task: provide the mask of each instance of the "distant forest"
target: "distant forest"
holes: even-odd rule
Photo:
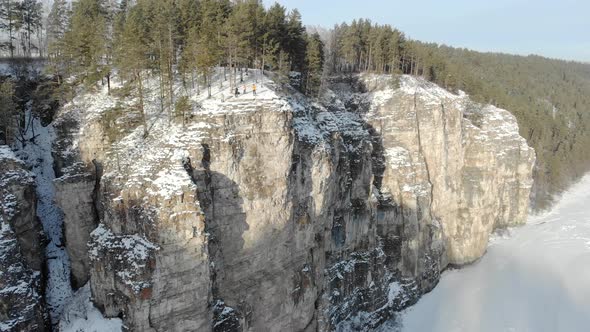
[[[62,92],[69,87],[83,84],[89,87],[100,81],[110,87],[110,80],[116,76],[142,101],[144,79],[157,74],[161,81],[160,94],[169,113],[184,100],[174,95],[173,82],[180,80],[186,85],[208,88],[213,85],[213,69],[223,67],[231,89],[236,86],[246,68],[266,70],[279,85],[290,83],[293,76],[299,78],[296,88],[311,97],[319,97],[329,76],[367,72],[385,74],[406,74],[420,76],[452,91],[464,90],[479,102],[492,104],[509,110],[517,117],[522,135],[537,152],[535,208],[547,207],[553,195],[584,174],[590,167],[590,65],[531,56],[527,57],[477,52],[411,40],[393,26],[373,24],[370,20],[362,19],[338,25],[320,34],[304,27],[300,13],[296,9],[289,11],[278,3],[266,8],[260,0],[83,0],[74,1],[55,0],[45,18],[39,0],[0,0],[0,32],[4,41],[0,45],[9,57],[39,55],[48,58],[47,72],[53,77],[62,99],[68,94]],[[2,100],[7,100],[0,107],[0,130],[8,136],[7,124],[14,113],[10,82],[4,82],[0,90]]]

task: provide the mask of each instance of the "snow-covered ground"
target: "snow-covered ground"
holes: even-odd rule
[[[485,256],[478,262],[462,269],[444,272],[439,285],[430,293],[426,295],[415,305],[403,313],[403,331],[414,332],[468,332],[473,331],[488,332],[573,332],[590,330],[590,208],[590,174],[572,188],[552,211],[544,215],[531,217],[528,224],[521,228],[512,230],[509,236],[494,238]]]
[[[76,292],[64,309],[64,313],[60,322],[59,331],[68,332],[77,332],[81,331],[88,332],[115,332],[122,331],[122,321],[119,319],[105,319],[100,312],[92,303],[90,299],[91,295],[90,286],[87,284]]]

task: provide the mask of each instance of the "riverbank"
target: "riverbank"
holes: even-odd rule
[[[493,238],[486,255],[477,263],[459,270],[452,270],[444,273],[438,286],[415,305],[403,313],[403,331],[419,332],[424,331],[482,331],[514,331],[557,332],[586,331],[590,323],[590,238],[590,211],[587,207],[590,200],[590,175],[586,177],[566,193],[552,211],[543,215],[530,217],[527,226],[510,230],[510,235]]]

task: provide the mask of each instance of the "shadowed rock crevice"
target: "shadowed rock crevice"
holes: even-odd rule
[[[205,219],[205,230],[207,238],[208,257],[211,266],[210,271],[211,293],[210,305],[213,317],[212,324],[213,332],[224,332],[241,331],[241,326],[248,313],[228,306],[224,300],[224,294],[233,294],[228,288],[230,283],[234,289],[243,287],[240,280],[236,285],[235,280],[226,280],[226,274],[235,275],[248,264],[237,259],[244,251],[244,243],[243,234],[249,229],[242,206],[243,200],[240,195],[238,184],[222,174],[211,170],[212,154],[208,144],[202,143],[202,158],[199,165],[194,168],[189,158],[185,159],[184,166],[197,188],[199,203]],[[244,307],[246,303],[239,303],[239,307]]]
[[[71,282],[74,289],[80,288],[88,282],[90,275],[90,264],[88,258],[88,250],[87,245],[90,239],[90,233],[96,228],[99,223],[98,206],[98,193],[100,189],[100,179],[102,175],[102,165],[100,161],[93,159],[87,163],[83,160],[79,150],[72,145],[78,139],[80,123],[78,119],[70,116],[65,116],[52,123],[56,134],[56,139],[53,143],[53,167],[56,177],[54,184],[56,191],[56,203],[63,212],[64,222],[64,244],[70,258],[71,266]]]
[[[385,171],[387,167],[382,135],[373,125],[364,119],[372,104],[359,96],[367,91],[363,82],[354,77],[343,80],[336,79],[331,82],[331,89],[346,97],[342,100],[343,109],[334,109],[335,114],[354,119],[356,128],[345,126],[340,136],[331,145],[339,154],[335,176],[340,184],[340,189],[332,204],[343,206],[334,210],[336,229],[332,228],[332,238],[335,248],[326,252],[326,292],[323,296],[330,313],[330,324],[322,328],[329,330],[362,330],[375,328],[392,317],[394,313],[416,302],[426,286],[421,280],[438,273],[438,266],[424,263],[430,256],[440,257],[441,253],[435,253],[429,247],[415,248],[410,253],[406,244],[421,236],[419,232],[404,233],[409,225],[413,230],[413,220],[421,213],[395,199],[383,185]],[[409,264],[412,273],[404,275],[402,266]],[[355,234],[349,238],[339,234]]]

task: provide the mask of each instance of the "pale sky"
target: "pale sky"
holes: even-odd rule
[[[277,0],[263,0],[267,6],[277,1],[289,9],[297,8],[301,12],[304,24],[331,27],[336,23],[345,21],[349,22],[356,18],[368,18],[375,22],[392,25],[402,31],[411,38],[423,41],[442,43],[452,46],[468,48],[481,51],[491,51],[526,55],[537,54],[549,57],[590,62],[590,0],[408,0]]]

